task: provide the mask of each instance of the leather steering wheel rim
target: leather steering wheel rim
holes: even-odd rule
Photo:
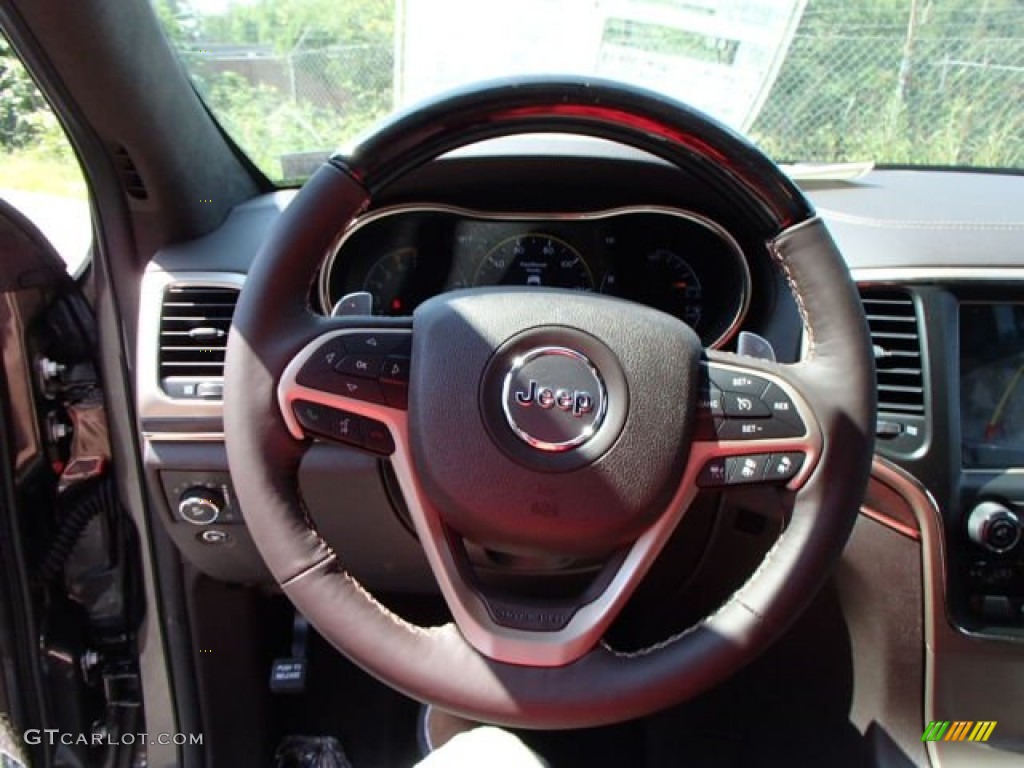
[[[334,158],[311,178],[279,219],[253,263],[237,306],[229,336],[225,376],[225,437],[230,468],[240,505],[253,540],[282,590],[328,641],[369,672],[409,695],[472,718],[515,726],[547,728],[594,726],[648,714],[700,694],[751,660],[785,630],[814,596],[839,557],[857,514],[870,471],[875,417],[874,371],[870,340],[859,299],[843,259],[802,193],[750,143],[702,114],[657,94],[602,81],[545,79],[489,84],[461,90],[394,117],[345,158]],[[490,137],[537,132],[575,133],[608,139],[642,149],[685,169],[726,196],[761,233],[799,308],[807,343],[802,362],[780,365],[734,358],[748,369],[790,381],[806,399],[822,437],[815,464],[793,496],[789,525],[750,580],[713,614],[679,635],[636,653],[623,654],[599,643],[570,664],[536,667],[500,662],[477,651],[454,624],[424,629],[393,615],[351,578],[305,514],[297,485],[297,467],[309,443],[290,433],[277,396],[283,374],[303,348],[325,335],[354,325],[349,319],[316,317],[308,307],[309,284],[338,232],[364,211],[383,187],[443,153]],[[374,318],[376,328],[409,329],[408,320]]]

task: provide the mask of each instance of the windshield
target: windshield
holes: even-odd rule
[[[269,178],[282,183],[301,181],[332,151],[393,111],[457,85],[492,77],[542,73],[596,75],[656,89],[699,108],[745,134],[780,162],[840,162],[1021,169],[1024,163],[1024,5],[1018,0],[585,0],[233,0],[152,0],[195,85],[225,128]]]

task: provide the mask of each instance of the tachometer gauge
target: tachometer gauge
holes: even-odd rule
[[[385,254],[376,261],[368,272],[364,281],[363,289],[373,296],[373,314],[397,316],[410,314],[419,302],[415,282],[417,259],[417,250],[412,247],[402,247]]]
[[[594,281],[589,268],[578,251],[563,240],[544,234],[530,234],[511,237],[500,242],[487,253],[477,270],[473,282],[475,286],[498,285],[528,285],[594,291]]]
[[[647,253],[644,257],[641,268],[636,273],[622,276],[625,280],[621,281],[619,276],[611,272],[605,279],[603,291],[610,294],[624,296],[632,300],[648,305],[679,318],[696,330],[702,320],[704,292],[700,280],[691,265],[675,251],[664,248],[658,248]]]

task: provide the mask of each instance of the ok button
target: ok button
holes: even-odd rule
[[[727,392],[723,396],[724,413],[727,417],[750,418],[767,418],[772,415],[771,411],[759,398],[752,395]]]
[[[380,373],[384,357],[378,355],[348,354],[335,367],[336,372],[360,378],[377,379]]]

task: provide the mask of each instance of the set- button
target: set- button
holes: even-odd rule
[[[786,482],[793,478],[799,471],[806,457],[802,452],[781,452],[722,457],[717,457],[707,461],[699,474],[697,482],[700,487],[715,487],[741,485],[759,483]]]
[[[408,333],[359,333],[336,337],[323,343],[305,364],[296,378],[297,384],[342,395],[351,398],[402,409],[407,408],[410,367],[411,337]]]
[[[317,403],[300,400],[293,403],[293,414],[303,429],[312,434],[383,455],[390,455],[394,450],[394,443],[389,430],[384,424],[368,418]]]

